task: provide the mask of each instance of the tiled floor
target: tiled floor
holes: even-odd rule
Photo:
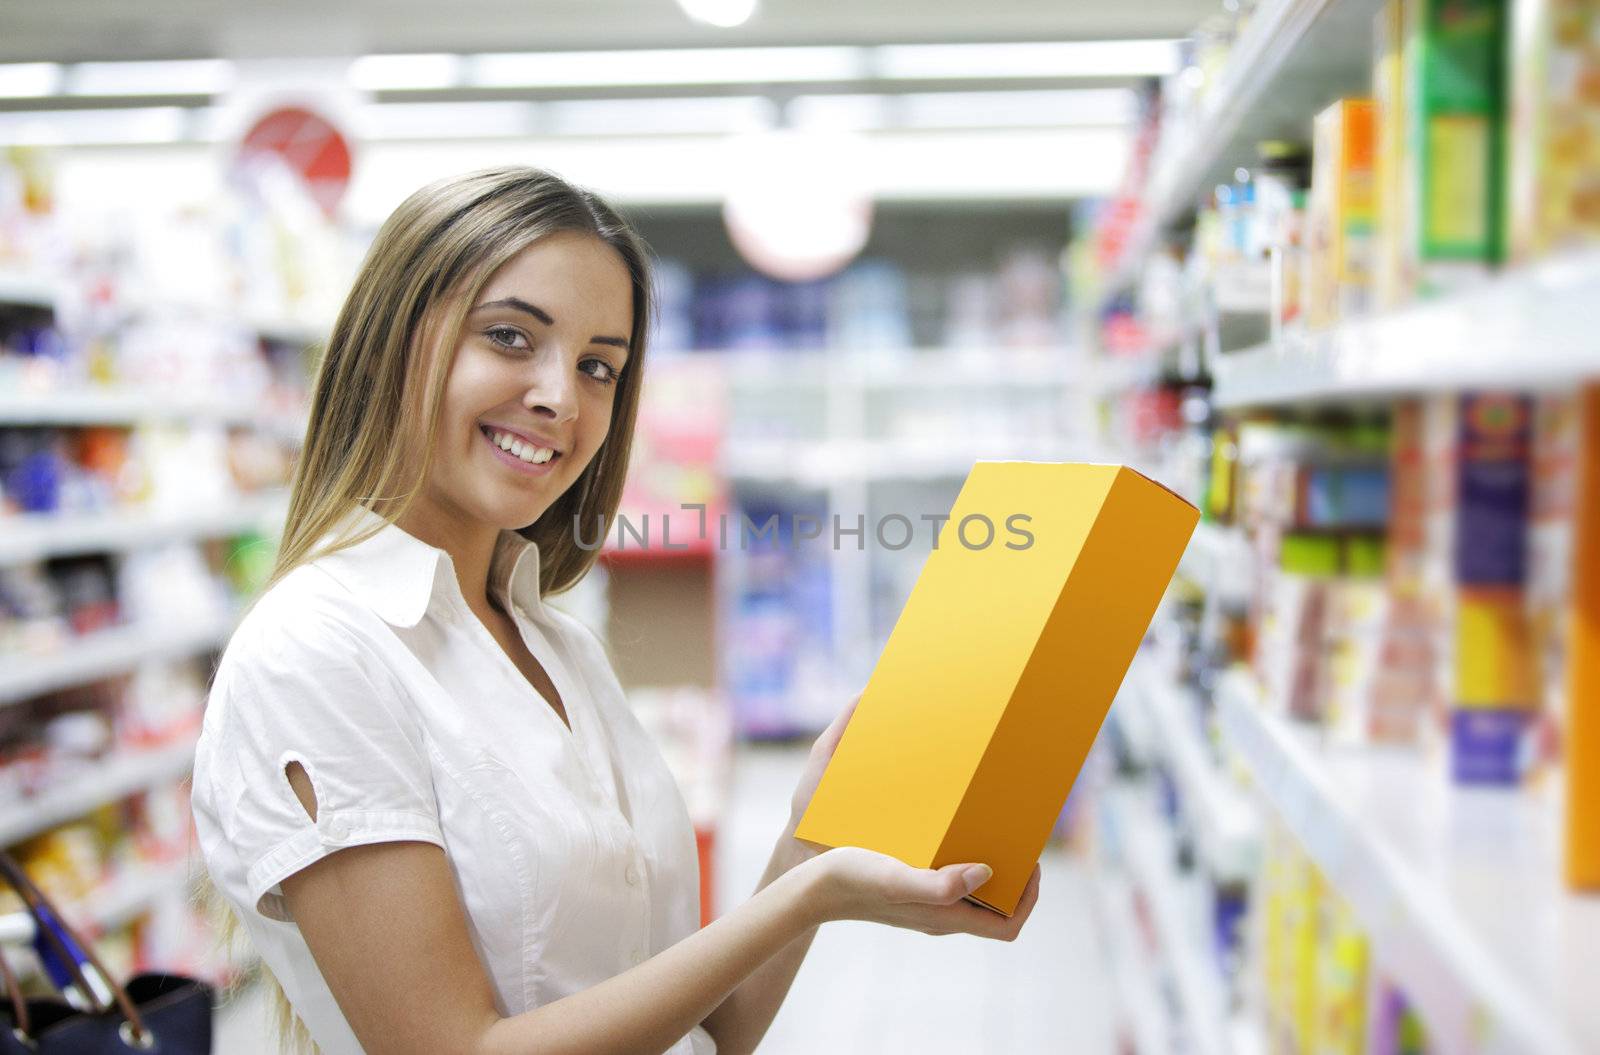
[[[1093,1055],[1112,1051],[1110,983],[1094,933],[1087,879],[1082,863],[1053,848],[1044,856],[1040,903],[1018,941],[1007,944],[960,936],[938,938],[862,923],[833,923],[822,928],[784,1006],[761,1048],[763,1055],[834,1053],[945,1055],[1067,1053]],[[737,759],[731,808],[720,835],[717,886],[724,903],[747,896],[760,876],[773,840],[781,828],[792,788],[804,759],[804,748],[744,748]],[[259,996],[247,993],[222,1019],[216,1050],[222,1055],[269,1055]]]

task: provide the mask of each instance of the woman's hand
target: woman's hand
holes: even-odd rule
[[[1016,938],[1037,902],[1040,874],[1037,864],[1011,917],[962,900],[989,879],[992,870],[982,864],[953,864],[937,869],[914,868],[886,854],[854,847],[831,848],[800,867],[808,871],[814,894],[813,909],[822,920],[849,919],[876,922],[935,935],[965,933],[1006,941]]]
[[[791,800],[791,814],[788,831],[793,832],[816,790],[823,773],[832,757],[847,725],[862,696],[858,693],[841,711],[814,743],[802,775]]]

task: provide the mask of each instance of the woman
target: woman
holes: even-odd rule
[[[337,321],[316,381],[308,429],[273,582],[235,632],[217,672],[196,759],[192,799],[202,852],[214,883],[282,988],[299,1026],[327,1055],[425,1053],[751,1052],[767,1030],[820,923],[849,917],[926,931],[1014,937],[1036,898],[1037,879],[1010,920],[961,900],[990,874],[981,864],[920,870],[867,850],[810,848],[783,831],[757,894],[701,930],[692,826],[664,762],[630,711],[599,641],[543,599],[579,581],[596,555],[576,542],[617,513],[639,401],[652,299],[645,246],[612,209],[593,195],[534,168],[503,168],[442,181],[413,194],[380,230]],[[798,820],[844,727],[846,712],[818,740],[791,804]]]

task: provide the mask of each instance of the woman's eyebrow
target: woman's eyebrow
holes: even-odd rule
[[[554,325],[554,319],[541,308],[517,297],[511,296],[478,305],[475,311],[499,308],[511,308],[527,313],[546,325]],[[630,342],[625,338],[610,336],[594,336],[589,339],[591,343],[616,346],[626,351],[630,349]]]

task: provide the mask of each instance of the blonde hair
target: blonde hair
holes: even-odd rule
[[[548,234],[575,232],[596,236],[617,251],[630,275],[633,298],[629,361],[618,379],[607,437],[577,480],[536,522],[518,531],[540,549],[540,593],[558,593],[577,583],[596,561],[599,548],[579,546],[573,525],[608,534],[620,502],[637,417],[643,363],[654,307],[648,247],[621,216],[598,196],[537,168],[511,165],[436,181],[409,196],[380,227],[341,309],[317,370],[304,442],[292,484],[287,517],[269,586],[306,562],[362,541],[404,515],[418,495],[431,467],[443,390],[465,317],[488,278],[502,265]],[[315,1046],[270,970],[259,971],[272,990],[273,1015],[283,1051],[315,1051]],[[234,946],[240,929],[237,917],[207,879],[199,894],[226,948]],[[384,519],[370,530],[321,544],[343,524],[355,503],[370,507]],[[421,458],[393,435],[399,422],[421,420]]]

